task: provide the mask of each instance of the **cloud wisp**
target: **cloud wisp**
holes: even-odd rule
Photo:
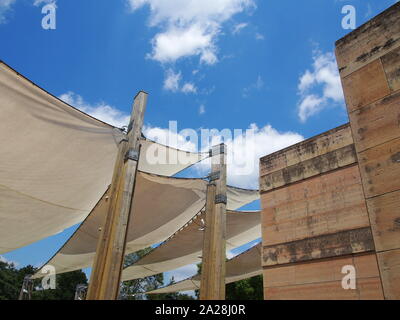
[[[256,7],[254,0],[205,0],[201,1],[195,0],[127,0],[128,5],[133,12],[147,6],[150,11],[150,15],[148,23],[150,27],[157,28],[158,31],[151,40],[152,50],[147,54],[147,58],[160,62],[163,66],[168,65],[176,65],[177,62],[183,59],[198,57],[199,65],[215,65],[219,60],[218,56],[219,50],[218,43],[218,39],[223,33],[223,25],[235,15]],[[180,89],[176,85],[166,86],[165,84],[170,82],[172,74],[167,70],[164,83],[164,88],[172,92],[197,93],[197,88],[193,83],[189,82],[183,85]],[[235,26],[232,33],[238,33],[241,29],[245,28],[248,24],[242,23]],[[180,75],[179,80],[181,80],[181,72],[177,72],[171,71],[176,75]]]
[[[191,152],[208,151],[212,146],[223,142],[227,145],[228,151],[227,155],[228,171],[228,183],[234,186],[246,188],[258,188],[259,160],[261,157],[279,150],[304,140],[303,136],[295,132],[280,132],[270,125],[266,125],[261,127],[254,123],[244,130],[240,129],[225,129],[221,130],[213,129],[202,129],[198,130],[187,128],[178,131],[178,124],[172,121],[168,128],[157,127],[147,124],[143,127],[143,134],[150,139],[171,147]],[[98,119],[118,127],[122,127],[128,124],[130,117],[131,116],[106,103],[102,102],[95,104],[91,104],[87,102],[79,95],[72,92],[68,92],[59,96],[62,100],[90,115]],[[209,174],[210,166],[209,161],[203,161],[193,168],[201,175],[205,176]],[[205,112],[205,108],[200,107],[199,113]]]
[[[253,0],[205,0],[201,1],[193,0],[127,0],[133,12],[145,6],[149,6],[150,10],[149,26],[153,27],[157,27],[161,30],[156,34],[152,40],[152,51],[148,57],[163,63],[168,62],[174,62],[181,58],[193,56],[199,56],[202,63],[209,64],[213,64],[218,61],[217,54],[218,49],[216,44],[218,36],[221,34],[222,24],[231,18],[236,14],[255,7]]]
[[[182,78],[182,76],[181,72],[174,72],[174,70],[170,68],[166,71],[165,76],[163,88],[164,90],[174,92],[181,92],[187,94],[196,94],[197,92],[197,88],[192,82],[188,82],[184,83],[181,87],[180,83]]]
[[[313,56],[313,62],[311,70],[307,70],[299,79],[298,90],[300,97],[298,108],[298,116],[301,122],[305,123],[311,116],[315,115],[331,105],[336,105],[343,106],[344,102],[344,98],[343,91],[335,57],[333,53],[330,52],[326,53],[316,50]]]
[[[19,262],[8,260],[8,259],[1,255],[0,256],[0,262],[1,262],[13,265],[14,267],[18,267],[20,265]]]
[[[215,136],[210,145],[215,145],[223,141],[223,138],[228,150],[227,157],[227,170],[228,176],[227,180],[230,185],[245,188],[258,189],[259,171],[259,159],[264,156],[304,140],[303,136],[295,132],[280,132],[270,125],[260,127],[253,122],[242,134],[237,134],[227,138],[224,134]],[[209,168],[209,163],[205,161],[196,166],[197,170],[204,174],[208,174]]]
[[[294,132],[280,132],[270,125],[260,127],[255,124],[251,124],[246,130],[238,129],[233,130],[227,129],[220,130],[214,129],[202,129],[198,131],[191,129],[184,129],[179,131],[174,127],[170,124],[170,128],[165,128],[146,126],[143,131],[146,136],[162,144],[190,152],[207,151],[213,146],[223,142],[227,145],[228,152],[227,157],[228,183],[236,187],[258,189],[259,163],[259,159],[264,156],[304,140],[303,136]],[[209,175],[210,165],[210,161],[206,160],[192,167],[199,175],[204,176]]]
[[[242,30],[248,26],[248,23],[238,23],[240,24],[236,24],[233,29],[232,31],[232,35],[233,33],[234,35],[240,33],[241,31]]]
[[[59,96],[60,99],[74,107],[100,120],[119,128],[128,125],[130,119],[130,115],[125,113],[110,105],[104,102],[100,102],[95,104],[91,104],[87,102],[79,95],[70,91]]]
[[[13,4],[17,1],[15,0],[0,0],[0,24],[6,23],[7,21],[7,15],[12,9]]]
[[[251,84],[247,87],[243,89],[242,94],[243,97],[246,98],[254,91],[258,91],[262,89],[264,86],[264,82],[261,76],[259,75],[254,83]]]
[[[199,114],[200,115],[201,115],[205,114],[206,110],[204,103],[203,105],[202,103],[199,107],[199,112],[198,110]]]

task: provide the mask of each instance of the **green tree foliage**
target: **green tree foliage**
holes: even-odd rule
[[[120,298],[128,300],[144,300],[142,299],[151,300],[190,300],[195,299],[189,295],[176,293],[168,294],[157,294],[145,295],[144,292],[152,291],[164,286],[164,278],[162,273],[156,275],[140,279],[125,281],[122,286],[121,291]],[[135,263],[140,259],[149,253],[154,249],[151,248],[147,248],[140,251],[127,255],[124,262],[124,267],[127,267]],[[170,284],[174,283],[173,278]]]
[[[18,279],[18,272],[14,265],[6,262],[0,261],[0,300],[6,300],[17,299],[19,290],[17,285]]]
[[[262,275],[261,275],[227,284],[226,287],[226,300],[264,300],[263,293],[263,279]],[[202,266],[201,263],[197,265],[198,269],[198,274],[201,274],[201,268]],[[195,290],[195,294],[198,299],[200,295],[199,290]]]
[[[263,300],[263,279],[261,275],[250,278],[242,280],[232,283],[226,285],[226,300]]]
[[[124,282],[121,288],[120,299],[127,300],[142,300],[147,298],[144,292],[151,291],[163,286],[163,274],[159,274],[152,276],[141,279],[136,279]],[[154,249],[150,247],[131,254],[130,254],[125,257],[124,266],[125,268],[135,263]]]
[[[76,288],[78,284],[82,284],[87,285],[87,278],[85,273],[80,270],[70,272],[61,274],[56,276],[56,289],[52,290],[37,290],[33,292],[32,297],[33,300],[74,300]]]
[[[32,293],[32,299],[37,300],[73,300],[75,295],[76,286],[79,284],[87,284],[87,279],[85,274],[81,270],[57,275],[56,278],[56,289],[52,290],[40,290],[40,286],[41,280],[35,280],[34,285],[34,290]],[[24,278],[28,275],[33,275],[38,270],[32,266],[28,266],[18,269],[13,265],[15,264],[0,261],[0,300],[14,300],[18,299]]]
[[[145,295],[144,292],[157,289],[163,286],[164,279],[163,274],[160,274],[142,279],[137,279],[124,282],[121,292],[121,299],[127,299],[138,300],[142,299],[155,300],[194,300],[192,296],[180,293],[173,293],[150,295]],[[81,270],[57,275],[56,280],[56,290],[40,290],[40,280],[36,280],[34,284],[35,289],[32,295],[32,299],[37,300],[73,300],[75,296],[75,292],[77,284],[83,284],[87,285],[87,279],[85,274]],[[9,300],[18,299],[19,293],[25,276],[34,274],[37,269],[31,266],[27,266],[23,268],[17,269],[14,264],[0,261],[0,300]],[[263,300],[263,284],[262,275],[250,278],[226,285],[226,300]],[[153,249],[148,248],[135,253],[128,255],[125,260],[125,266],[129,266],[137,261]],[[195,292],[198,299],[199,294],[198,289]],[[198,266],[199,273],[201,270],[201,263]],[[172,279],[169,285],[173,284],[175,280]]]

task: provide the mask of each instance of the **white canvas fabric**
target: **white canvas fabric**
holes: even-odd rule
[[[201,263],[201,259],[204,233],[204,228],[202,221],[205,221],[205,213],[201,212],[185,227],[168,240],[131,266],[123,270],[122,277],[123,281],[141,278],[176,269],[185,265]],[[227,251],[234,249],[261,237],[260,211],[252,212],[227,211],[226,222],[226,247]]]
[[[107,189],[111,181],[118,144],[124,136],[123,131],[96,119],[70,106],[37,86],[0,61],[0,254],[11,251],[60,232],[84,220],[92,210]],[[207,157],[208,153],[190,153],[163,146],[143,138],[141,156],[138,168],[145,172],[170,176]],[[156,152],[167,155],[164,162],[154,163],[148,160],[155,160],[148,156]],[[170,161],[173,156],[185,159],[187,163]]]
[[[207,182],[202,179],[190,179],[165,177],[139,172],[137,176],[136,188],[133,201],[132,216],[128,230],[126,249],[127,254],[143,249],[166,240],[181,228],[205,207]],[[98,229],[102,225],[107,213],[107,194],[105,194],[93,211],[72,236],[59,251],[47,264],[55,266],[57,274],[89,267],[93,264],[99,233]],[[228,208],[236,209],[254,201],[259,198],[258,191],[237,189],[232,187],[228,187]],[[35,279],[44,275],[39,272],[35,275]]]
[[[141,148],[139,164],[139,170],[143,172],[161,175],[164,176],[172,176],[185,169],[209,157],[209,153],[205,152],[199,153],[189,152],[166,146],[144,138],[141,141]]]
[[[261,259],[261,243],[226,262],[226,284],[249,278],[262,274]],[[147,292],[147,294],[157,294],[174,292],[194,290],[200,289],[201,279],[200,275],[196,275],[196,276],[189,278],[168,286],[155,290]]]

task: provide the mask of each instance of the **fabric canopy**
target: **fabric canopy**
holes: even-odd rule
[[[261,259],[261,243],[226,262],[226,284],[249,278],[262,274]],[[196,290],[200,289],[201,277],[199,274],[195,276],[156,290],[147,292],[147,294],[158,294],[182,291]]]
[[[0,254],[11,251],[60,232],[84,220],[105,192],[111,181],[118,144],[125,135],[121,130],[96,119],[70,106],[37,86],[0,61],[0,232]],[[197,162],[208,157],[207,153],[190,153],[163,146],[143,138],[139,169],[146,172],[171,176]],[[159,158],[164,161],[154,162],[154,154],[167,155]],[[175,157],[185,159],[185,161],[169,161]]]
[[[184,151],[163,145],[147,139],[143,137],[141,141],[141,148],[139,164],[139,170],[143,172],[161,175],[164,176],[172,176],[197,163],[209,157],[209,153],[207,152],[197,153]]]
[[[132,216],[128,230],[126,249],[126,255],[164,241],[181,228],[205,207],[207,181],[200,179],[190,179],[165,177],[138,172],[132,211]],[[99,233],[98,229],[102,225],[107,213],[107,194],[105,194],[93,211],[61,249],[47,264],[54,266],[58,274],[85,268],[91,266],[94,259]],[[228,208],[233,209],[239,208],[259,198],[258,191],[252,190],[246,190],[228,187]],[[39,272],[34,276],[37,278],[45,275]]]
[[[202,221],[205,221],[205,214],[203,211],[193,219],[186,227],[179,231],[171,238],[131,266],[123,270],[122,279],[124,281],[141,278],[168,271],[173,270],[186,265],[200,263],[201,259],[203,242],[204,230]],[[261,237],[260,212],[249,212],[227,211],[226,224],[226,249],[229,250],[243,245]]]

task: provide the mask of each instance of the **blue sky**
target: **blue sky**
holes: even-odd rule
[[[42,6],[53,1],[33,0],[0,0],[0,59],[46,90],[85,111],[115,125],[124,125],[130,112],[132,100],[138,90],[144,90],[150,94],[145,119],[147,134],[151,137],[167,132],[169,120],[177,120],[179,130],[186,128],[246,129],[252,126],[256,134],[252,141],[257,147],[257,151],[250,155],[243,149],[237,150],[257,162],[259,157],[342,124],[348,121],[334,55],[334,42],[351,31],[342,29],[342,6],[349,4],[356,8],[357,27],[397,1],[391,0],[306,0],[302,1],[284,0],[277,1],[245,0],[74,0],[56,0],[56,30],[42,29]],[[3,259],[15,261],[21,266],[28,264],[38,265],[45,262],[77,228],[73,227],[60,234],[4,255]],[[257,168],[245,177],[236,174],[236,167],[229,168],[231,184],[248,187],[257,186]],[[187,268],[175,274],[178,280],[192,271]],[[183,141],[179,147],[190,147]]]

